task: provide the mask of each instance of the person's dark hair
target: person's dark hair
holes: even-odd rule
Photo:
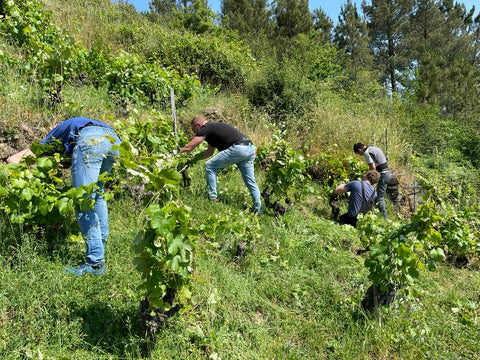
[[[353,147],[354,154],[355,153],[356,153],[365,146],[364,144],[359,142],[360,143],[355,143]]]
[[[373,185],[377,183],[378,183],[379,179],[380,179],[381,175],[377,170],[370,170],[366,173],[366,177],[370,184]]]

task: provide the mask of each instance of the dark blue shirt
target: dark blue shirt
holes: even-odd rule
[[[357,180],[353,180],[345,185],[345,189],[350,192],[350,196],[348,210],[348,215],[351,217],[356,217],[361,209],[362,203],[362,188],[361,183],[363,182]],[[364,181],[364,191],[365,199],[368,200],[375,191],[374,187],[368,182]],[[376,194],[375,194],[373,199],[376,199]]]
[[[51,144],[55,142],[55,140],[59,140],[62,144],[65,149],[65,152],[67,155],[71,155],[73,151],[73,147],[75,146],[76,139],[79,135],[80,129],[84,127],[88,124],[92,124],[98,126],[102,126],[107,128],[112,129],[109,125],[92,119],[80,117],[76,117],[65,120],[59,124],[49,132],[45,138],[40,142],[43,144]]]

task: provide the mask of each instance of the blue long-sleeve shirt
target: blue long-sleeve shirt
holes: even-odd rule
[[[49,132],[45,138],[40,142],[43,144],[52,144],[55,140],[59,140],[62,144],[65,149],[65,153],[70,156],[73,152],[73,148],[75,145],[76,139],[79,135],[80,129],[84,127],[88,124],[105,127],[113,130],[110,126],[106,124],[99,121],[87,118],[80,117],[76,117],[65,120],[59,124]]]

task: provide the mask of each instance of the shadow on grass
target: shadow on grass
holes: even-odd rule
[[[154,339],[146,337],[142,334],[137,322],[139,314],[138,308],[134,307],[126,311],[117,310],[106,304],[98,301],[85,307],[79,306],[79,304],[72,304],[72,317],[77,317],[82,319],[82,331],[85,335],[84,340],[88,344],[106,354],[128,358],[134,355],[143,357],[148,356],[153,349],[155,344]]]

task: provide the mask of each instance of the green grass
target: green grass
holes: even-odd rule
[[[141,280],[133,265],[132,241],[137,231],[137,217],[141,209],[124,193],[110,203],[111,234],[107,246],[107,274],[102,277],[73,277],[62,273],[63,267],[81,260],[85,254],[83,242],[67,242],[50,250],[47,240],[27,234],[16,240],[17,246],[2,249],[0,260],[0,357],[6,359],[330,359],[476,359],[478,352],[480,278],[477,269],[457,269],[443,263],[436,273],[423,273],[415,287],[414,297],[399,296],[390,308],[380,308],[381,326],[374,315],[363,312],[360,303],[370,283],[361,257],[354,253],[361,246],[355,229],[337,224],[317,214],[322,207],[313,198],[295,206],[284,218],[276,219],[267,213],[260,218],[262,236],[240,261],[235,261],[235,248],[240,239],[229,236],[220,239],[218,248],[203,239],[198,244],[192,286],[192,299],[153,339],[145,338],[137,326],[138,306],[144,295],[136,289]],[[213,203],[206,199],[201,164],[192,169],[193,184],[180,195],[190,207],[197,227],[211,214],[238,211],[248,206],[250,199],[237,170],[220,175],[221,202]]]

